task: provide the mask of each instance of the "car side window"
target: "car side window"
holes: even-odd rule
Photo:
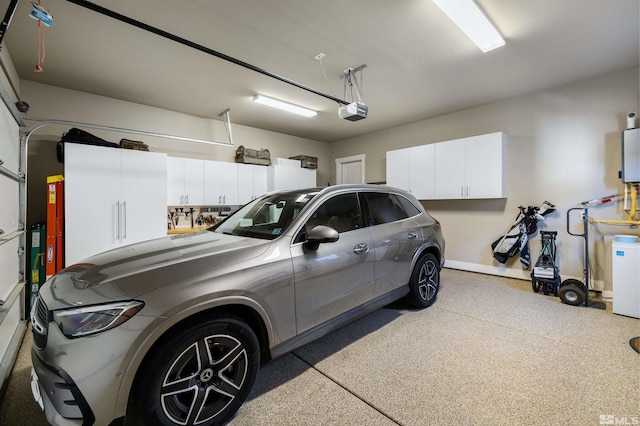
[[[402,196],[396,196],[402,206],[402,207],[406,212],[409,218],[420,214],[421,213],[419,209],[410,201],[404,197]]]
[[[367,193],[366,196],[371,214],[373,225],[388,223],[407,218],[410,216],[406,209],[401,202],[399,197],[394,194],[375,192],[377,193]],[[416,214],[412,212],[411,216]],[[412,207],[416,210],[415,206]]]
[[[307,232],[317,225],[323,225],[331,227],[340,233],[342,233],[361,228],[363,227],[363,220],[357,196],[354,192],[347,194],[341,194],[333,197],[325,201],[313,214],[306,224],[306,228]]]

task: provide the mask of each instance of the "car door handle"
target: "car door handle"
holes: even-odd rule
[[[353,251],[354,253],[359,254],[365,253],[367,252],[369,248],[367,244],[365,243],[361,243],[354,246]]]
[[[407,238],[410,240],[416,239],[418,235],[415,231],[412,231],[407,234]]]

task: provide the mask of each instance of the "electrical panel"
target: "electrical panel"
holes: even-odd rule
[[[622,132],[622,167],[621,176],[623,183],[631,183],[640,182],[640,128],[636,128],[634,129],[629,129]]]

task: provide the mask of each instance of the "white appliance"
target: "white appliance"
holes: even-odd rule
[[[616,237],[612,243],[612,286],[613,294],[612,309],[613,313],[636,318],[640,318],[640,242],[635,241],[631,238],[622,238]]]

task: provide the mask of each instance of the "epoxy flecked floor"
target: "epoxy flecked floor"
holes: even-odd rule
[[[442,273],[441,291],[435,304],[426,310],[409,310],[401,303],[392,304],[262,367],[251,395],[232,421],[230,425],[460,425],[574,425],[633,424],[640,421],[640,355],[629,346],[629,339],[640,335],[640,320],[612,314],[609,307],[607,311],[563,305],[558,298],[532,293],[530,282],[446,269]],[[28,334],[0,406],[0,425],[47,425],[44,417],[31,397],[29,381],[30,362]]]

